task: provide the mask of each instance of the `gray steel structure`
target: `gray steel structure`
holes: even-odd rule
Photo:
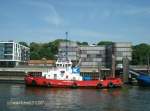
[[[81,63],[80,67],[100,67],[98,66],[102,67],[105,67],[106,63],[105,59],[106,57],[106,47],[104,46],[80,46],[80,51]]]
[[[61,42],[59,45],[58,54],[59,58],[60,58],[64,60],[67,58],[72,60],[74,62],[79,60],[79,56],[80,50],[79,52],[79,47],[76,42],[72,42],[68,41],[67,43],[65,42]]]
[[[115,57],[116,64],[122,64],[123,62],[123,58],[126,58],[127,57],[130,62],[132,59],[132,43],[130,42],[116,42],[114,43],[113,44],[113,53]]]
[[[67,58],[66,57],[66,50],[67,52],[67,57],[73,61],[80,61],[81,58],[80,67],[106,67],[111,68],[112,64],[112,55],[114,55],[115,59],[116,66],[118,64],[122,64],[122,62],[123,58],[127,57],[129,60],[130,62],[132,59],[132,43],[130,42],[115,42],[111,45],[103,46],[89,46],[91,45],[84,46],[80,46],[75,42],[61,42],[59,48],[59,54],[57,55],[63,59]],[[67,44],[67,48],[66,46]]]
[[[99,46],[94,45],[90,46],[89,45],[81,46],[77,45],[77,43],[75,42],[68,42],[66,45],[66,42],[62,42],[61,44],[60,42],[59,52],[58,56],[64,59],[66,58],[66,53],[67,55],[67,57],[70,59],[75,63],[79,62],[79,63],[81,70],[81,75],[84,76],[89,76],[93,78],[91,79],[96,79],[101,78],[107,75],[112,74],[110,72],[112,68],[112,63],[114,63],[113,67],[118,64],[123,64],[122,61],[124,57],[126,57],[130,60],[128,61],[132,60],[132,44],[129,42],[118,42],[111,44],[113,45]],[[65,52],[68,51],[68,53]],[[67,48],[66,46],[67,44]],[[113,60],[112,58],[113,56]],[[77,61],[75,62],[73,61]]]

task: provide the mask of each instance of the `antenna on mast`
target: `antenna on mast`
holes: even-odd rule
[[[66,60],[68,60],[68,47],[67,43],[68,39],[68,32],[65,32],[66,36]]]

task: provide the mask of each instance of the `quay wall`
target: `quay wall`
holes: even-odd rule
[[[25,75],[29,72],[33,72],[34,71],[35,72],[48,71],[48,68],[0,68],[0,83],[24,83],[24,79]]]

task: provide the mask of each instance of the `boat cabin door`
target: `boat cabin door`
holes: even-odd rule
[[[54,79],[57,79],[57,74],[54,74]]]

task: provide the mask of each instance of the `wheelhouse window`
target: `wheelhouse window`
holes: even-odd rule
[[[65,71],[60,71],[61,73],[65,73]]]
[[[57,74],[54,74],[54,79],[57,79]]]
[[[60,71],[61,75],[61,77],[63,77],[65,72],[66,71]]]

